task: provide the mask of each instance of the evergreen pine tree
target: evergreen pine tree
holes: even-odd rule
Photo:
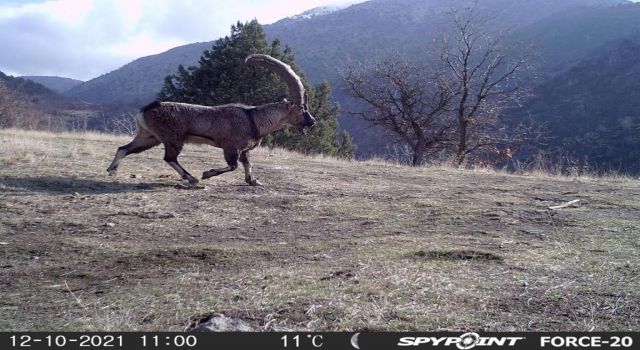
[[[353,157],[357,148],[357,147],[353,142],[353,140],[351,136],[346,130],[342,130],[340,134],[340,145],[337,154],[340,157],[345,158],[351,160]]]
[[[264,143],[269,146],[279,146],[307,153],[322,153],[336,156],[340,147],[337,141],[339,106],[331,102],[331,87],[325,82],[311,88],[295,63],[292,50],[288,47],[281,49],[280,41],[274,40],[269,46],[263,27],[255,20],[245,23],[239,22],[231,27],[231,35],[216,41],[211,50],[205,51],[201,57],[198,65],[187,68],[179,65],[177,75],[167,76],[163,87],[158,96],[159,100],[209,105],[217,105],[229,103],[242,103],[250,105],[257,105],[280,101],[288,96],[286,86],[275,73],[259,68],[249,67],[243,63],[248,55],[256,53],[268,54],[290,65],[301,77],[308,94],[309,107],[316,120],[316,126],[305,137],[292,128],[285,128],[265,138]]]

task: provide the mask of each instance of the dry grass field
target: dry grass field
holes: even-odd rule
[[[129,139],[89,134],[55,134],[0,130],[0,330],[183,330],[191,321],[215,312],[246,321],[256,330],[509,330],[640,330],[640,181],[627,178],[577,178],[515,175],[443,168],[412,168],[379,162],[347,162],[261,148],[254,155],[254,172],[264,187],[247,187],[241,170],[201,182],[195,189],[181,186],[176,173],[162,161],[162,147],[124,159],[117,177],[108,177],[105,171],[117,148]],[[221,150],[188,145],[180,161],[194,175],[223,164]],[[547,207],[579,199],[579,206],[553,210]]]

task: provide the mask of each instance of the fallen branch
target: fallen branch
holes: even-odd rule
[[[64,284],[69,293],[71,294],[78,304],[80,306],[84,308],[84,306],[81,301],[73,292],[68,285],[66,280],[64,280]]]
[[[576,199],[562,204],[560,205],[547,207],[551,210],[556,210],[573,206],[577,207],[579,202],[580,202],[580,199]]]

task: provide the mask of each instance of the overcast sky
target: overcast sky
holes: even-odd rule
[[[324,5],[363,2],[359,0],[73,0],[39,1],[0,0],[0,71],[12,75],[55,75],[84,80],[90,79],[118,68],[136,58],[162,52],[179,45],[213,40],[229,34],[230,25],[239,20],[244,21],[256,18],[264,25],[282,18],[300,13],[315,7]]]

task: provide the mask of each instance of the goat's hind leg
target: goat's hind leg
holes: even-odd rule
[[[139,153],[149,149],[156,146],[161,143],[152,135],[147,135],[139,133],[134,138],[129,144],[119,147],[113,160],[111,164],[107,170],[110,176],[113,176],[117,174],[117,170],[120,163],[123,158],[130,154]]]
[[[182,149],[182,145],[178,145],[165,143],[165,153],[164,160],[173,168],[179,173],[182,179],[188,180],[190,184],[195,184],[200,181],[194,177],[185,169],[179,164],[177,158],[180,153]]]
[[[244,167],[245,173],[245,180],[249,185],[254,186],[260,186],[262,185],[258,180],[253,177],[252,172],[252,165],[250,161],[250,158],[249,151],[242,151],[239,158]]]
[[[224,168],[215,169],[211,169],[203,173],[202,178],[203,180],[215,176],[237,169],[238,165],[238,161],[239,155],[237,150],[224,150],[224,156],[226,163],[227,161],[228,166]]]

